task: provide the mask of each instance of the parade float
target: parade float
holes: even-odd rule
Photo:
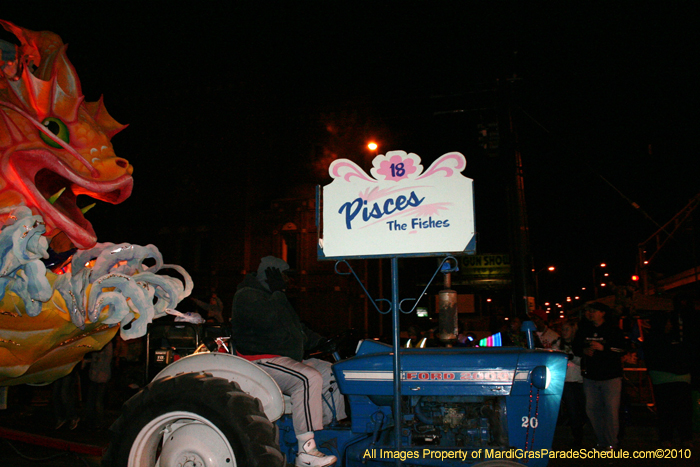
[[[55,33],[30,31],[0,19],[2,27],[16,36],[19,45],[1,40],[0,78],[0,272],[0,386],[49,383],[69,373],[86,353],[99,350],[119,332],[125,340],[143,335],[149,322],[173,309],[191,291],[192,285],[186,272],[175,265],[179,278],[158,274],[165,266],[157,247],[125,244],[98,243],[96,233],[84,214],[92,205],[78,207],[78,196],[116,204],[130,197],[133,184],[131,163],[115,153],[110,139],[125,127],[110,116],[101,98],[96,102],[87,102],[82,93],[80,80],[66,53],[66,46]]]

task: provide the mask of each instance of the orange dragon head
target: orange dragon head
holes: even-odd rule
[[[110,138],[125,127],[114,120],[105,109],[102,99],[96,102],[85,102],[75,70],[66,55],[66,47],[55,33],[47,32],[36,32],[18,27],[9,22],[0,20],[0,25],[19,39],[20,46],[1,41],[2,56],[0,60],[0,225],[4,222],[17,207],[26,206],[35,214],[42,216],[46,225],[46,236],[53,237],[62,231],[75,246],[82,249],[94,246],[97,239],[91,224],[84,216],[85,208],[78,207],[77,196],[82,195],[115,204],[122,202],[131,194],[133,183],[132,174],[133,168],[128,161],[115,155]]]
[[[58,36],[50,32],[34,32],[0,19],[0,25],[18,38],[19,46],[0,39],[0,242],[0,386],[17,384],[50,382],[69,373],[87,352],[101,349],[119,330],[124,340],[142,336],[153,319],[175,312],[174,307],[193,290],[190,276],[176,265],[183,281],[158,274],[164,266],[159,252],[152,244],[144,247],[128,244],[97,243],[95,232],[78,205],[78,196],[82,195],[115,204],[124,201],[131,193],[133,168],[126,160],[116,156],[111,143],[112,136],[124,128],[107,113],[102,101],[85,102],[77,75],[66,55],[66,47]],[[51,250],[61,258],[60,268],[47,272],[46,265],[51,265]],[[144,260],[155,261],[155,265],[145,265]]]

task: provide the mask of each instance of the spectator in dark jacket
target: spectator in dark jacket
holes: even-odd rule
[[[561,406],[567,418],[568,424],[571,428],[575,447],[580,447],[583,439],[583,428],[586,420],[585,399],[583,388],[583,378],[581,372],[581,357],[574,355],[573,348],[575,338],[578,327],[578,323],[574,321],[570,320],[564,322],[561,327],[561,338],[558,342],[558,346],[554,349],[562,351],[567,354],[568,358],[564,389],[562,395]]]
[[[692,424],[691,369],[691,350],[687,337],[684,332],[684,323],[678,311],[659,311],[650,318],[650,329],[644,339],[644,356],[650,378],[652,382],[655,402],[657,410],[657,419],[660,441],[664,447],[673,447],[674,432],[677,428],[683,447],[691,447],[693,432]]]
[[[616,326],[613,317],[613,310],[605,304],[595,302],[587,305],[584,310],[586,319],[580,323],[574,342],[573,349],[575,355],[581,356],[581,368],[583,379],[583,386],[586,399],[586,412],[596,435],[599,449],[615,449],[618,443],[620,402],[622,385],[622,357],[625,353],[626,341],[622,330]]]

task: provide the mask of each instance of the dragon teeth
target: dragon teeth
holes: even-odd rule
[[[53,205],[66,189],[66,187],[63,187],[58,191],[50,197],[48,198],[48,202]],[[80,209],[83,215],[84,214],[86,213],[90,210],[94,207],[95,207],[96,203],[92,203],[92,204],[86,206]]]
[[[53,205],[56,201],[63,193],[65,191],[66,187],[63,187],[53,195],[52,196],[48,198],[48,202]]]
[[[82,214],[84,214],[86,213],[93,208],[96,204],[97,203],[93,203],[89,205],[82,208],[81,209]]]

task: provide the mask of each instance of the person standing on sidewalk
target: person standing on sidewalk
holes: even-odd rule
[[[78,370],[79,365],[75,365],[69,374],[53,382],[52,393],[52,403],[55,420],[55,429],[57,430],[66,425],[69,430],[75,430],[80,420],[77,411],[78,391],[76,384],[79,377]]]
[[[193,297],[189,297],[198,307],[207,312],[205,319],[216,324],[220,324],[224,322],[223,313],[223,302],[217,295],[214,288],[212,289],[211,294],[207,302],[197,299]]]
[[[660,442],[664,448],[673,448],[674,432],[678,431],[682,447],[687,448],[692,447],[693,426],[692,421],[691,375],[692,353],[685,330],[684,322],[677,308],[672,311],[659,311],[650,318],[650,329],[644,339],[644,357],[653,388]]]
[[[599,449],[614,449],[618,447],[620,401],[622,386],[622,365],[621,358],[625,354],[626,342],[623,332],[613,321],[614,310],[602,303],[596,302],[586,305],[584,311],[586,319],[580,323],[573,345],[574,354],[581,357],[581,368],[583,379],[583,387],[586,400],[586,412],[596,435]]]
[[[535,334],[537,339],[536,348],[550,349],[559,347],[561,338],[559,334],[549,327],[549,318],[546,312],[541,309],[534,309],[530,316],[537,328],[537,330]]]
[[[100,351],[92,352],[89,357],[89,382],[86,416],[85,417],[87,427],[94,429],[101,429],[104,421],[104,402],[107,385],[111,378],[111,371],[113,351],[113,344],[111,340]]]
[[[571,428],[574,441],[574,446],[577,448],[581,447],[583,438],[583,428],[586,421],[585,398],[583,388],[583,378],[581,372],[581,357],[574,355],[573,348],[573,344],[578,328],[578,324],[574,321],[570,320],[563,323],[561,327],[561,338],[557,350],[560,350],[567,354],[568,360],[564,388],[562,396],[561,404],[567,418],[568,424]]]

